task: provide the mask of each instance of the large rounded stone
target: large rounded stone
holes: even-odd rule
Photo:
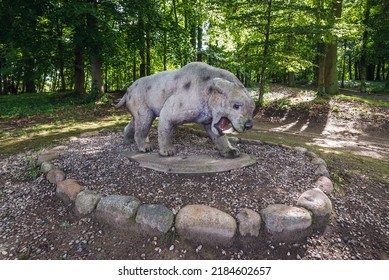
[[[40,167],[40,171],[43,173],[47,173],[51,170],[56,168],[55,165],[50,162],[45,161],[43,162],[42,163]]]
[[[95,209],[102,196],[101,194],[98,194],[90,190],[84,190],[79,193],[76,198],[75,203],[75,210],[77,214],[83,216],[83,215],[87,215],[93,212]]]
[[[298,147],[294,147],[294,149],[295,151],[300,153],[303,154],[307,152],[307,149],[306,148],[297,146]]]
[[[44,152],[38,155],[36,163],[37,166],[40,166],[44,161],[49,162],[55,159],[58,159],[60,154],[56,151],[46,151],[48,152]]]
[[[323,164],[320,165],[319,164],[315,171],[315,175],[324,176],[329,178],[330,177],[327,167]]]
[[[98,204],[95,211],[97,219],[101,222],[108,224],[114,227],[125,229],[134,229],[135,221],[135,216],[138,209],[140,205],[140,200],[132,196],[110,195],[101,199]]]
[[[275,204],[269,206],[261,211],[261,216],[265,224],[266,231],[272,239],[280,241],[285,241],[290,242],[297,241],[309,235],[312,231],[311,227],[312,221],[312,217],[308,210],[302,208],[289,206],[280,204]]]
[[[77,195],[84,189],[81,185],[79,185],[77,181],[73,179],[68,179],[58,182],[57,186],[56,191],[57,196],[66,203],[72,202],[76,200]]]
[[[176,223],[175,223],[177,231],[182,237],[193,240],[209,243],[222,243],[227,244],[231,243],[234,237],[237,227],[235,219],[230,215],[215,208],[203,205],[189,205],[182,208],[178,213],[176,217]]]
[[[326,226],[332,211],[332,204],[330,199],[318,188],[314,188],[306,191],[300,196],[297,202],[297,205],[305,208],[309,210],[313,213],[315,220],[314,226],[321,228]]]
[[[328,177],[322,176],[321,177],[320,176],[316,182],[315,181],[315,186],[323,191],[323,192],[327,194],[331,194],[332,193],[334,188],[333,189],[333,184],[331,180]]]
[[[325,161],[321,158],[317,157],[314,157],[311,161],[312,164],[316,165],[320,166],[318,165],[323,165],[327,167],[327,165]]]
[[[136,217],[136,221],[140,226],[141,229],[152,234],[158,233],[161,234],[167,233],[173,225],[174,217],[173,212],[166,207],[162,205],[145,204],[147,205],[141,205],[138,210]]]
[[[66,174],[62,170],[58,168],[53,168],[55,169],[52,169],[46,174],[46,178],[50,183],[57,184],[62,181],[65,180],[66,176]]]
[[[247,208],[244,208],[238,213],[237,218],[238,223],[239,227],[239,233],[243,236],[248,236],[246,235],[258,237],[260,228],[261,226],[261,218],[259,214],[252,210]]]

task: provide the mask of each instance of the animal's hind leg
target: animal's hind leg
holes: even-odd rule
[[[134,138],[140,152],[150,152],[152,149],[151,145],[149,142],[148,134],[155,116],[154,115],[151,111],[142,111],[144,112],[138,111],[140,112],[137,117],[136,117],[134,122],[135,126],[135,131]]]
[[[124,129],[124,140],[125,144],[131,144],[135,142],[134,135],[135,137],[135,129],[134,120],[132,119],[127,125]]]

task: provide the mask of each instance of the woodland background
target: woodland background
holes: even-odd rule
[[[295,86],[296,82],[314,85],[321,94],[335,94],[348,83],[356,83],[361,92],[366,92],[366,80],[389,80],[389,1],[384,0],[163,0],[0,0],[0,94],[18,93],[22,92],[69,91],[98,98],[103,92],[123,90],[138,78],[168,69],[176,69],[192,61],[201,61],[227,69],[236,74],[247,87],[257,87],[259,106],[268,83],[275,82]]]

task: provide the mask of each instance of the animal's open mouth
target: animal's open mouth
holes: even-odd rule
[[[229,119],[224,117],[222,117],[219,121],[219,122],[214,125],[217,130],[219,134],[219,135],[223,135],[226,133],[231,133],[236,132],[236,131],[232,125]]]

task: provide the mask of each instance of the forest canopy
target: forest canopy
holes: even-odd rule
[[[339,85],[337,81],[360,80],[360,91],[366,91],[366,80],[389,80],[389,2],[385,0],[159,0],[0,0],[0,94],[24,92],[73,91],[81,94],[95,92],[100,93],[125,89],[137,78],[168,69],[176,69],[192,61],[201,61],[230,70],[248,87],[257,87],[260,100],[269,82],[279,82],[294,86],[296,82],[316,84],[319,93],[337,94]]]

